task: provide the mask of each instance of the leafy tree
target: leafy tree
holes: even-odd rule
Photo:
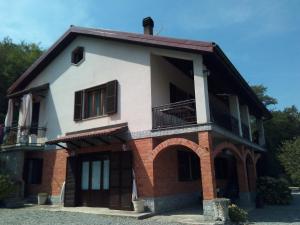
[[[283,143],[280,149],[280,153],[279,153],[278,157],[285,171],[290,178],[293,184],[299,186],[300,184],[300,136],[297,138],[283,142]]]
[[[251,86],[253,90],[264,105],[267,107],[271,105],[276,105],[278,103],[277,99],[266,94],[267,90],[267,87],[264,86],[260,84],[261,85],[255,85]]]
[[[13,43],[9,37],[5,37],[0,43],[0,124],[4,122],[5,116],[7,109],[7,103],[6,92],[9,87],[42,53],[42,50],[38,44],[22,42],[18,44]]]
[[[265,134],[266,139],[266,143],[268,151],[266,155],[266,161],[264,170],[266,171],[267,175],[273,176],[277,176],[284,171],[283,170],[277,157],[278,151],[281,145],[285,141],[290,140],[300,135],[300,113],[295,105],[290,107],[287,107],[283,110],[271,110],[273,118],[264,122]],[[267,88],[262,85],[251,86],[258,97],[266,106],[276,105],[278,100],[266,94]]]

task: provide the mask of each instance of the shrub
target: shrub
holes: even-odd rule
[[[293,184],[293,185],[298,186],[300,185],[300,137],[297,137],[297,138],[283,142],[282,145],[279,150],[278,158],[285,171],[291,180]]]
[[[231,221],[237,223],[246,222],[248,219],[248,213],[244,210],[240,208],[236,205],[235,204],[231,204],[228,209],[229,217]]]
[[[291,191],[289,188],[288,182],[284,179],[283,178],[277,179],[270,177],[260,177],[257,181],[257,194],[263,197],[264,202],[268,204],[274,205],[283,205],[290,204],[290,203],[292,199]]]
[[[2,200],[8,196],[8,195],[14,191],[15,187],[12,181],[8,175],[0,174],[0,200]]]

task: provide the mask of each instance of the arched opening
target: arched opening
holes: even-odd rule
[[[265,170],[266,172],[266,162],[264,158],[265,157],[258,157],[256,160],[256,170],[257,178],[261,177],[266,175]]]
[[[235,157],[232,152],[228,149],[224,148],[219,154],[215,156],[214,160],[216,185],[218,197],[223,197],[228,198],[234,201],[239,198],[239,185],[237,169],[237,161]]]
[[[186,207],[198,205],[200,212],[202,209],[202,198],[201,167],[200,158],[193,150],[183,145],[173,145],[163,148],[155,157],[153,163],[153,175],[154,179],[153,182],[156,210],[157,211],[161,211],[184,208]]]
[[[216,181],[217,193],[219,197],[225,197],[231,199],[232,202],[238,203],[238,201],[241,197],[241,193],[248,192],[248,183],[246,178],[245,163],[242,156],[241,152],[236,146],[229,142],[223,142],[217,146],[214,150],[215,168],[215,175]],[[227,174],[226,178],[220,179],[219,173],[225,173],[226,170]],[[218,168],[218,163],[226,165],[222,168]]]
[[[251,158],[250,154],[247,154],[246,161],[246,167],[248,183],[248,188],[250,192],[253,191],[255,191],[256,184],[256,180],[254,164],[252,157]]]

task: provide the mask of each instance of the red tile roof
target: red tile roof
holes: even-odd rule
[[[110,136],[121,133],[127,130],[129,130],[128,129],[127,125],[120,125],[122,126],[118,126],[104,129],[102,128],[95,130],[87,130],[79,132],[67,134],[67,135],[60,137],[59,138],[47,141],[46,144],[53,144],[71,141],[82,140],[82,139],[98,137],[105,136]]]

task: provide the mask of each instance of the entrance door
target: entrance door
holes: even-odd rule
[[[80,193],[81,205],[86,206],[101,206],[103,207],[108,206],[109,200],[109,191],[110,187],[109,183],[110,173],[110,163],[109,156],[105,155],[97,156],[94,155],[89,157],[84,157],[80,162],[81,174],[80,189]]]

